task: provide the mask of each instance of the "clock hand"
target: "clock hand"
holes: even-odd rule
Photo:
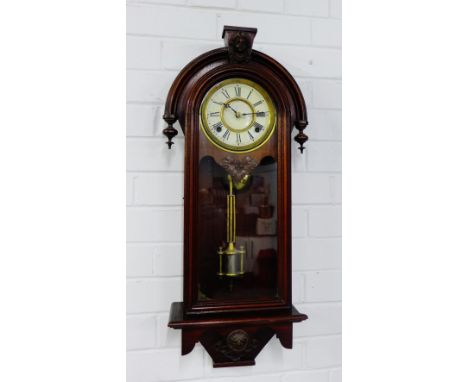
[[[236,116],[236,118],[239,118],[240,117],[240,113],[233,108],[229,103],[224,103],[224,106],[231,109],[233,112],[234,110],[234,112]]]
[[[268,112],[261,111],[260,112],[248,113],[242,113],[243,116],[250,115],[262,115]]]

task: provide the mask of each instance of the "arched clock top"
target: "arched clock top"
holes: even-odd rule
[[[281,85],[281,91],[277,91],[278,97],[288,112],[289,125],[298,128],[298,133],[294,138],[299,145],[299,151],[303,152],[305,142],[309,139],[303,131],[308,124],[306,107],[303,95],[297,83],[292,76],[278,61],[267,55],[252,48],[257,29],[240,27],[225,26],[223,32],[225,47],[212,50],[200,55],[184,67],[174,81],[169,91],[165,106],[165,112],[163,118],[168,125],[162,132],[168,139],[167,143],[169,148],[174,144],[173,139],[178,133],[174,125],[178,120],[185,134],[185,118],[188,112],[198,114],[199,110],[190,104],[194,93],[200,91],[200,82],[211,83],[232,77],[240,73],[252,79],[258,79],[257,81],[264,85],[268,85],[268,83]],[[258,73],[262,73],[261,78]]]
[[[285,348],[292,348],[293,324],[307,319],[306,315],[298,312],[292,302],[291,140],[293,127],[299,129],[294,138],[302,152],[308,138],[303,132],[307,125],[306,105],[298,84],[287,70],[273,58],[252,48],[257,29],[225,26],[223,33],[225,47],[209,51],[192,60],[179,74],[173,82],[166,101],[164,119],[169,124],[164,131],[170,149],[178,132],[174,125],[178,121],[185,137],[184,158],[184,254],[183,301],[172,303],[168,326],[182,331],[182,354],[188,354],[199,341],[212,358],[214,367],[254,365],[256,356],[275,334]]]

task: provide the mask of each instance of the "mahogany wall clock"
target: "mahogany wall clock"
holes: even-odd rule
[[[164,119],[169,125],[164,131],[170,149],[177,131],[173,125],[178,120],[185,137],[184,244],[184,289],[183,302],[172,302],[169,327],[182,330],[182,354],[188,354],[199,340],[212,358],[215,367],[246,365],[253,365],[257,355],[275,334],[285,348],[292,348],[292,324],[306,319],[306,315],[299,313],[292,304],[291,291],[291,135],[294,126],[299,131],[295,138],[301,153],[308,138],[303,132],[307,124],[306,106],[299,87],[289,72],[274,59],[251,48],[257,29],[225,26],[223,32],[225,47],[209,51],[187,64],[174,81],[167,97]]]

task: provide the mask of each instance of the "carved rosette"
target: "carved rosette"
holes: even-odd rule
[[[248,333],[241,329],[237,329],[229,333],[225,338],[218,341],[214,346],[214,350],[218,352],[228,359],[232,361],[237,361],[257,349],[258,345],[258,340],[255,338],[251,338]]]

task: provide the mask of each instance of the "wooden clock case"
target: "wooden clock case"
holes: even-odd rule
[[[170,89],[166,102],[164,119],[169,125],[163,132],[168,138],[169,149],[175,143],[171,140],[178,133],[173,125],[178,120],[185,137],[184,235],[184,301],[172,303],[168,327],[182,330],[182,355],[188,354],[199,340],[213,359],[214,367],[254,365],[256,356],[275,334],[285,348],[292,348],[292,323],[307,319],[306,315],[299,313],[292,304],[291,281],[291,135],[293,127],[299,129],[295,139],[302,154],[307,137],[303,132],[307,124],[306,106],[301,91],[290,73],[275,60],[267,55],[251,48],[257,29],[225,26],[223,33],[225,47],[209,51],[199,56],[182,69]],[[208,302],[198,301],[196,295],[199,274],[196,270],[197,258],[197,212],[199,157],[199,150],[204,149],[218,163],[228,154],[214,147],[201,132],[199,111],[203,97],[213,85],[223,80],[238,77],[246,78],[260,84],[270,95],[277,109],[277,130],[275,139],[271,139],[257,150],[248,153],[249,157],[260,160],[266,155],[273,156],[277,164],[277,214],[278,218],[277,299],[249,299]],[[230,154],[241,162],[247,154]]]

